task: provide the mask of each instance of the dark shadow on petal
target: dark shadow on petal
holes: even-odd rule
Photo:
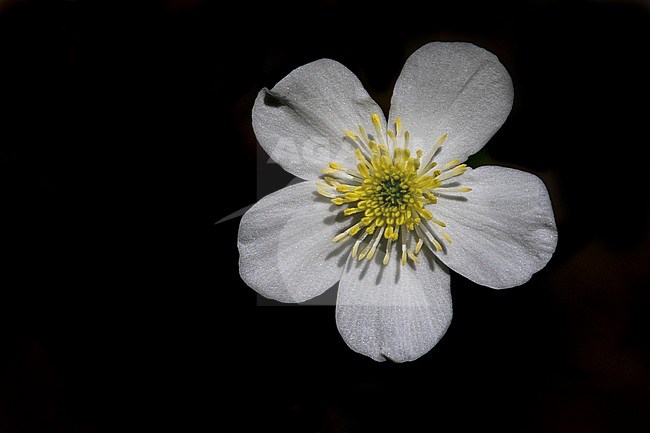
[[[378,285],[381,281],[386,270],[387,266],[383,265],[383,254],[379,254],[379,250],[378,249],[377,253],[374,258],[375,265],[380,267],[380,270],[375,280],[375,284]]]
[[[414,262],[410,261],[407,261],[407,264],[404,266],[409,266],[412,270],[416,270],[416,267],[421,265],[419,264],[416,265]]]
[[[347,260],[345,268],[345,272],[349,272],[352,268],[356,264],[357,260],[351,257]]]
[[[323,222],[327,225],[332,225],[336,223],[336,215],[330,215],[323,218]]]
[[[403,265],[399,264],[397,267],[397,270],[395,274],[395,282],[396,284],[399,283],[403,266]],[[407,263],[408,267],[414,265],[410,262]]]
[[[326,255],[326,260],[329,260],[335,257],[341,257],[339,260],[339,266],[343,266],[347,258],[348,254],[345,254],[346,250],[348,250],[352,247],[349,244],[351,240],[345,240],[339,243]]]
[[[454,195],[452,195],[449,193],[442,192],[438,189],[434,191],[436,196],[439,198],[443,198],[449,200],[457,201],[462,202],[466,202],[468,201],[468,197],[464,196]]]
[[[370,261],[363,259],[365,260],[359,261],[357,260],[356,266],[363,266],[363,268],[360,274],[359,275],[359,280],[362,280],[366,275],[370,266]]]
[[[264,96],[263,101],[266,106],[277,108],[283,106],[287,106],[291,107],[291,105],[287,99],[280,96],[265,88],[264,90]]]
[[[339,260],[336,266],[341,268],[344,267],[347,262],[349,257],[350,257],[350,254],[344,251],[344,252],[340,254]]]
[[[345,136],[342,140],[353,146],[353,148],[357,148],[355,147],[358,146],[358,145],[356,141],[347,136]]]
[[[428,251],[423,251],[423,253],[421,256],[421,264],[422,266],[426,266],[428,267],[427,271],[434,271],[437,265],[436,260],[437,260],[435,256],[432,252]]]
[[[435,240],[439,243],[442,248],[441,253],[447,254],[447,242],[442,236],[438,234],[437,230],[432,228],[430,222],[426,221],[422,223],[425,227],[431,234]],[[433,252],[435,249],[434,245],[432,245],[428,239],[424,238],[425,245]],[[452,240],[453,243],[453,237]]]
[[[329,202],[330,200],[329,198],[325,197],[317,192],[317,187],[314,182],[314,191],[312,192],[313,200],[311,201],[318,203],[322,203],[324,204]],[[336,206],[334,205],[332,204],[332,206]]]
[[[327,225],[339,224],[343,222],[349,223],[349,228],[359,221],[352,219],[348,216],[346,216],[341,212],[336,213],[332,212],[323,218],[323,223]],[[341,231],[342,231],[348,227],[343,228],[342,226]]]

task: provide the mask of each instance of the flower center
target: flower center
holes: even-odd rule
[[[331,199],[332,203],[340,206],[347,205],[342,214],[355,218],[355,222],[346,230],[333,238],[332,242],[338,242],[351,238],[357,239],[350,253],[354,258],[371,260],[383,241],[385,248],[384,265],[388,264],[393,244],[398,243],[401,247],[401,264],[405,265],[408,257],[415,263],[419,263],[417,256],[423,245],[436,252],[444,251],[440,241],[452,242],[449,234],[443,230],[447,225],[433,215],[425,206],[437,203],[437,194],[449,194],[469,192],[470,188],[459,188],[447,185],[444,181],[464,174],[467,166],[454,159],[437,170],[438,164],[432,161],[447,137],[445,133],[437,142],[423,165],[423,151],[417,150],[414,155],[409,148],[409,131],[402,132],[402,124],[399,118],[395,120],[395,131],[385,131],[392,145],[392,153],[385,140],[379,117],[374,113],[371,118],[377,135],[368,134],[362,126],[358,126],[359,134],[345,130],[345,138],[356,145],[355,153],[358,163],[355,169],[349,169],[333,161],[323,172],[323,182],[317,182],[319,193]],[[364,248],[359,248],[369,236]]]

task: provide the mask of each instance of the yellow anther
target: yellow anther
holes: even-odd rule
[[[321,195],[328,198],[333,198],[337,196],[332,192],[327,191],[322,189],[318,189],[317,192]]]
[[[390,130],[387,130],[386,133],[389,137],[394,146],[397,146],[396,138],[394,133]]]
[[[458,176],[464,173],[466,173],[465,172],[467,168],[466,164],[461,164],[447,171],[442,172],[436,176],[440,182]]]
[[[366,232],[362,233],[356,241],[352,249],[351,256],[354,258],[356,258],[358,249],[364,239],[366,238],[367,234]],[[352,234],[352,229],[351,232]]]
[[[390,259],[390,255],[392,246],[392,241],[393,241],[392,237],[390,238],[388,238],[386,250],[386,253],[384,257],[383,262],[384,265],[388,265]]]
[[[429,220],[438,225],[441,227],[446,227],[446,224],[442,221],[432,216]]]
[[[369,226],[373,223],[374,219],[374,217],[370,216],[366,216],[360,220],[360,222],[362,225],[363,226]]]
[[[343,211],[345,216],[349,216],[363,211],[362,209],[356,208],[348,208]]]
[[[426,166],[422,172],[422,174],[425,174],[437,166],[437,162],[431,162]]]
[[[443,188],[437,189],[438,192],[445,193],[461,193],[470,192],[473,190],[472,189],[467,187],[457,188],[448,188],[447,187]]]
[[[398,147],[396,147],[393,152],[393,158],[396,163],[400,163],[402,160],[403,153],[403,149]]]
[[[412,251],[408,250],[407,253],[409,257],[414,263],[419,264],[419,260],[415,254]]]
[[[373,236],[372,245],[372,246],[366,258],[367,260],[371,260],[373,258],[376,251],[378,245],[381,240],[383,231],[383,227],[378,233]]]
[[[337,205],[341,205],[345,203],[344,199],[340,197],[339,197],[332,199],[331,202]]]
[[[336,187],[336,191],[343,193],[350,191],[350,187],[348,185],[340,184],[337,186]]]
[[[420,238],[419,238],[415,247],[414,252],[416,254],[418,254],[420,251],[423,245],[423,240]]]
[[[417,183],[418,187],[422,189],[423,190],[432,189],[437,185],[436,181],[433,177],[427,176],[420,178]]]
[[[330,161],[329,166],[332,170],[342,170],[343,168],[344,167],[340,164],[335,162],[331,162]]]
[[[416,208],[416,210],[424,219],[428,220],[432,220],[433,218],[432,214],[429,210],[421,208]]]
[[[359,163],[357,166],[357,168],[360,174],[361,174],[363,178],[369,178],[371,175],[369,169],[365,163]]]
[[[379,116],[376,114],[372,114],[371,116],[372,122],[375,128],[381,131],[381,125]]]
[[[349,130],[346,130],[344,133],[346,136],[354,141],[357,141],[359,137],[353,132]]]
[[[371,115],[373,125],[377,134],[377,139],[378,139],[380,143],[384,143],[383,132],[379,116],[376,114],[372,114],[372,117]]]
[[[428,202],[428,203],[433,204],[437,203],[437,198],[434,194],[430,193],[425,193],[425,196]]]
[[[445,231],[441,231],[441,234],[448,243],[451,243],[452,241],[452,240],[449,234]]]
[[[453,160],[447,163],[443,166],[444,169],[448,169],[459,164],[460,162],[460,161],[456,159],[457,160]]]
[[[359,125],[358,127],[359,131],[360,134],[364,141],[364,142],[368,142],[369,140],[369,138],[363,126]]]
[[[398,116],[395,120],[395,132],[398,137],[401,135],[402,127],[402,122],[400,118]]]
[[[355,157],[360,161],[365,162],[363,161],[367,162],[367,160],[361,151],[362,150],[358,149],[359,148],[355,149]]]

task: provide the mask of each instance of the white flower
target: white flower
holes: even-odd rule
[[[284,302],[301,302],[313,298],[339,281],[335,323],[347,344],[354,350],[380,362],[386,359],[398,362],[413,360],[428,352],[444,334],[452,318],[449,268],[477,283],[497,289],[522,285],[547,263],[556,248],[557,234],[552,208],[546,188],[539,178],[527,172],[496,166],[483,166],[473,170],[461,163],[484,146],[503,123],[511,110],[513,98],[512,82],[505,68],[492,53],[469,43],[430,43],[417,50],[407,61],[394,88],[388,122],[355,75],[340,63],[324,58],[296,69],[270,90],[262,89],[253,107],[253,127],[261,146],[287,171],[305,180],[264,197],[243,216],[239,229],[240,273],[244,281],[263,296]]]

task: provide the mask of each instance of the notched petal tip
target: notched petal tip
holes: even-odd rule
[[[277,108],[283,106],[289,105],[288,100],[270,90],[264,87],[260,92],[261,100],[265,106],[270,107]]]
[[[321,177],[321,170],[335,155],[338,162],[351,166],[357,163],[353,145],[342,145],[341,141],[344,131],[366,122],[369,113],[381,110],[366,91],[358,78],[348,69],[338,62],[328,59],[320,59],[295,69],[270,89],[264,88],[257,95],[252,112],[252,120],[253,130],[259,143],[274,161],[291,174],[303,179],[316,180]]]

